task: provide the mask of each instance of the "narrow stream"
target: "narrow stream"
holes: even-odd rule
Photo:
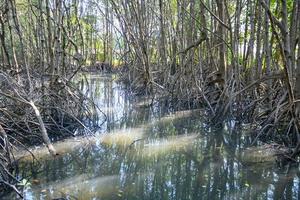
[[[153,106],[148,106],[150,100],[133,98],[133,94],[127,93],[123,86],[117,83],[114,75],[87,75],[87,81],[79,81],[78,85],[86,95],[92,98],[103,111],[95,110],[92,117],[102,122],[106,117],[106,120],[98,130],[96,136],[87,138],[90,142],[81,142],[80,138],[71,138],[63,143],[62,148],[71,149],[53,159],[48,157],[33,163],[27,162],[21,163],[19,174],[29,182],[24,181],[25,189],[24,195],[27,200],[74,199],[87,200],[92,199],[119,200],[123,199],[132,200],[159,200],[238,199],[299,199],[300,182],[298,169],[294,168],[287,173],[272,165],[243,165],[239,160],[239,151],[249,145],[247,130],[233,121],[227,122],[223,128],[215,129],[208,126],[203,118],[204,111],[200,110],[171,112],[171,109],[154,102]],[[13,193],[3,199],[18,199]],[[74,145],[77,141],[79,145]]]

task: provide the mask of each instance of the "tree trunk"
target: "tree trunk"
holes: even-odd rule
[[[166,63],[165,43],[165,30],[164,23],[163,6],[163,0],[159,0],[159,6],[160,14],[159,18],[160,24],[160,42],[159,46],[160,54],[160,58],[163,65],[167,64]]]
[[[40,127],[41,134],[44,141],[51,155],[55,156],[56,155],[56,151],[53,145],[52,144],[50,139],[47,133],[47,130],[46,129],[43,121],[39,110],[36,106],[33,101],[30,101],[29,103],[33,109],[35,113],[37,119],[38,119]]]
[[[219,22],[218,27],[218,34],[220,38],[218,44],[219,42],[219,70],[221,74],[223,79],[226,81],[227,77],[226,76],[227,67],[226,66],[226,57],[225,50],[226,52],[226,47],[224,42],[226,38],[225,35],[225,27],[221,24]],[[225,4],[224,0],[216,0],[217,4],[219,19],[223,22],[225,22],[225,15],[224,8],[225,10],[224,2]]]

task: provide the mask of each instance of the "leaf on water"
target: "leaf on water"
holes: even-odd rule
[[[33,179],[32,182],[34,184],[39,184],[40,182],[41,181],[37,179]]]
[[[251,186],[247,183],[245,183],[245,186],[247,187]]]

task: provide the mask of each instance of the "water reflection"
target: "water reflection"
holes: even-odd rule
[[[95,100],[107,117],[107,121],[98,132],[100,136],[96,140],[89,138],[88,145],[70,145],[70,150],[54,159],[45,159],[35,163],[27,162],[21,163],[20,176],[28,179],[31,184],[26,187],[25,194],[26,199],[52,199],[56,198],[77,199],[105,199],[156,200],[219,199],[298,199],[300,186],[299,181],[299,171],[293,167],[288,173],[273,166],[260,165],[245,166],[240,163],[237,156],[240,150],[252,142],[246,134],[240,138],[242,128],[231,122],[226,123],[224,128],[215,130],[205,124],[200,110],[179,112],[171,115],[165,112],[169,109],[155,103],[153,108],[146,106],[141,106],[141,101],[132,99],[128,93],[110,77],[90,76],[87,83],[81,83],[81,88],[87,95]],[[95,110],[95,115],[102,121],[104,116],[100,111]],[[18,197],[8,196],[3,199],[13,199]],[[35,169],[41,169],[38,173]]]

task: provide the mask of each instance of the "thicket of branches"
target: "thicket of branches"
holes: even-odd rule
[[[30,145],[45,143],[51,154],[55,155],[56,151],[51,143],[52,139],[59,139],[63,137],[73,135],[78,127],[86,128],[82,122],[87,117],[92,116],[90,110],[93,104],[83,96],[71,81],[76,74],[81,68],[85,60],[85,48],[82,28],[82,24],[79,20],[80,16],[78,8],[79,1],[29,1],[3,0],[0,4],[0,101],[0,193],[9,188],[13,189],[21,195],[15,186],[18,182],[14,175],[14,169],[17,167],[13,152],[21,147],[25,149]]]
[[[108,8],[113,12],[124,41],[124,62],[128,64],[130,82],[134,84],[135,89],[140,89],[149,93],[167,93],[177,105],[188,105],[200,103],[205,105],[209,108],[214,123],[228,116],[240,119],[245,122],[255,123],[260,129],[253,143],[260,137],[269,142],[274,141],[292,147],[296,147],[292,156],[297,155],[300,145],[299,125],[300,109],[300,20],[300,1],[284,0],[252,0],[248,1],[240,0],[235,1],[207,0],[185,0],[169,1],[159,0],[155,1],[145,0],[134,1],[120,0],[108,0]]]

